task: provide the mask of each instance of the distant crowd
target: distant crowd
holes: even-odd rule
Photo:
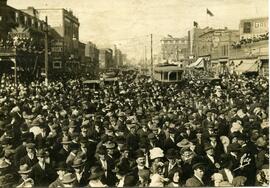
[[[105,85],[101,88],[89,89],[83,84],[82,80],[76,79],[53,81],[47,85],[41,81],[35,81],[26,83],[21,80],[16,88],[11,77],[4,75],[0,79],[0,187],[94,187],[173,187],[190,186],[194,187],[207,186],[269,186],[269,84],[268,79],[259,77],[248,78],[241,76],[222,77],[220,83],[205,82],[196,77],[192,78],[181,85],[159,83],[148,78],[139,76],[135,73],[121,75],[118,82]]]

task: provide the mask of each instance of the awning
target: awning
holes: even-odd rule
[[[258,66],[257,59],[246,59],[242,60],[233,60],[234,64],[235,70],[237,73],[254,72],[257,72],[258,70]]]
[[[201,57],[199,57],[195,62],[191,63],[188,67],[201,68],[205,67],[204,66],[204,59]]]

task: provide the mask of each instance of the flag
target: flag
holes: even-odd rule
[[[168,33],[168,37],[173,38],[171,34],[170,36]]]
[[[214,15],[211,11],[207,9],[207,14],[210,16],[214,16]]]
[[[193,26],[197,28],[198,27],[198,23],[195,21],[193,21]]]

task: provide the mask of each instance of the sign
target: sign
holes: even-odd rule
[[[26,39],[30,38],[30,34],[29,29],[24,27],[20,25],[14,29],[12,29],[12,31],[8,34],[13,38],[19,38],[17,39],[26,38]]]

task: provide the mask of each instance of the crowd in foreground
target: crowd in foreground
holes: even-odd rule
[[[1,77],[0,99],[0,187],[103,187],[107,186],[112,187],[134,186],[145,187],[218,186],[269,186],[269,169],[268,80],[264,78],[248,78],[234,76],[222,79],[220,84],[205,83],[195,78],[180,86],[176,84],[166,85],[154,82],[150,79],[138,77],[134,73],[121,76],[119,83],[108,85],[104,85],[102,89],[87,90],[80,80],[71,80],[64,82],[50,82],[48,86],[43,82],[34,82],[27,84],[20,82],[17,89],[13,86],[13,81],[7,76]]]

